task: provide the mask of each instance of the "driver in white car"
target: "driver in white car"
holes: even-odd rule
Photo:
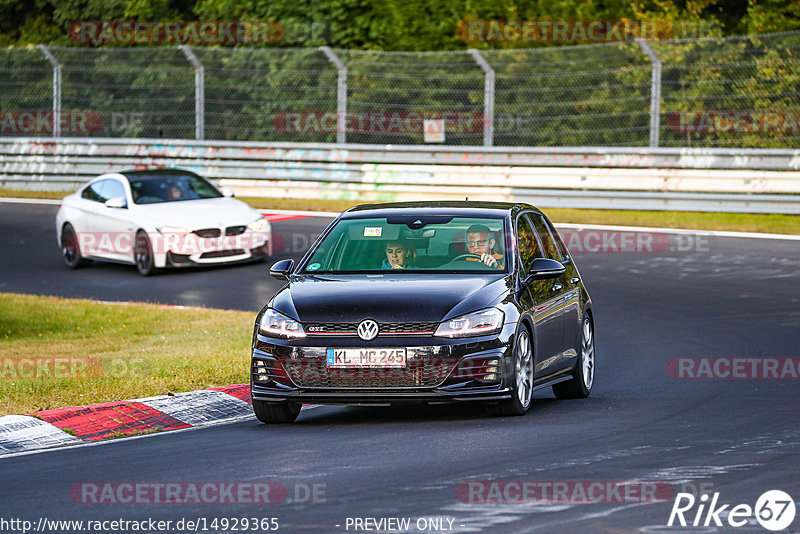
[[[475,224],[466,229],[466,244],[468,252],[475,255],[480,256],[480,260],[476,258],[465,258],[470,261],[480,261],[490,267],[500,269],[504,269],[504,255],[494,250],[496,242],[494,234],[487,226],[480,224]]]
[[[181,188],[177,185],[173,185],[167,189],[166,196],[166,200],[169,201],[180,200],[184,199],[184,194]]]

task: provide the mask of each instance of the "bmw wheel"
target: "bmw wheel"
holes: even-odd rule
[[[499,416],[512,416],[524,415],[530,407],[533,388],[533,351],[529,332],[525,326],[520,326],[519,330],[515,339],[513,352],[514,358],[512,393],[512,398],[500,402],[496,404],[487,406],[490,415]]]
[[[76,269],[87,264],[90,262],[82,257],[79,244],[78,237],[71,224],[67,223],[62,230],[61,240],[62,256],[67,266],[71,269]]]
[[[148,276],[152,274],[156,271],[153,255],[151,243],[145,232],[139,231],[136,235],[134,251],[134,259],[137,270],[143,276]]]
[[[568,399],[585,398],[589,396],[593,385],[595,369],[595,361],[593,327],[591,318],[588,314],[583,317],[581,325],[581,338],[578,349],[578,353],[579,357],[573,372],[573,379],[553,386],[553,391],[556,397],[562,399]]]

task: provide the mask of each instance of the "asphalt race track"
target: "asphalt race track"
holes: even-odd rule
[[[11,292],[118,301],[132,300],[184,305],[257,311],[280,286],[279,282],[268,276],[270,261],[229,266],[166,270],[156,276],[146,279],[139,276],[133,266],[98,261],[86,267],[72,272],[64,266],[56,239],[54,223],[57,205],[0,204],[0,292]],[[280,257],[292,257],[298,260],[331,219],[311,218],[272,222],[276,247],[283,252]]]
[[[209,526],[213,518],[278,518],[280,532],[358,532],[354,518],[411,518],[410,532],[434,532],[433,523],[416,523],[419,518],[441,519],[442,532],[767,532],[752,516],[744,527],[730,527],[727,512],[740,503],[753,507],[764,491],[780,489],[800,502],[800,378],[770,379],[675,378],[675,358],[748,358],[747,370],[765,358],[797,358],[800,327],[800,243],[786,240],[672,237],[670,251],[575,253],[576,260],[595,304],[598,368],[593,396],[585,400],[559,401],[548,391],[537,392],[532,410],[523,418],[489,418],[471,406],[419,408],[366,408],[320,407],[304,410],[295,424],[266,427],[253,420],[204,429],[169,433],[0,459],[0,515],[39,522],[40,518],[68,520],[204,519]],[[280,284],[267,277],[265,264],[166,273],[145,280],[131,267],[98,264],[72,273],[62,265],[52,229],[55,206],[0,205],[0,291],[257,310]],[[85,504],[70,498],[69,488],[82,483],[277,482],[287,488],[288,496],[275,504]],[[633,480],[657,483],[664,500],[640,498],[623,502],[612,493],[591,504],[577,498],[521,503],[518,493],[496,494],[492,502],[481,502],[489,493],[463,493],[464,482],[480,488],[505,487],[494,482],[567,483],[568,488]],[[699,527],[666,528],[678,492],[719,497],[717,505],[730,504],[719,516],[723,527],[703,526],[707,513],[700,514]],[[274,223],[274,230],[287,236],[312,236],[328,223],[325,219],[309,218]],[[684,514],[690,524],[698,512],[699,502]],[[302,252],[287,245],[285,255],[297,257]],[[800,531],[799,512],[788,532]],[[316,484],[317,499],[308,495]]]

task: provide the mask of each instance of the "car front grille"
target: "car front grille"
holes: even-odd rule
[[[199,257],[202,259],[218,258],[223,257],[235,256],[239,255],[244,254],[244,250],[240,249],[235,249],[233,250],[229,250],[213,251],[204,253]]]
[[[439,323],[431,322],[391,322],[389,323],[379,323],[379,336],[400,335],[433,335]],[[358,323],[305,323],[304,328],[308,336],[357,336],[357,329]]]
[[[206,229],[199,229],[194,231],[193,233],[200,237],[205,238],[213,238],[220,237],[221,233],[221,230],[217,228],[208,228]]]
[[[227,236],[234,236],[242,234],[246,231],[247,227],[245,226],[231,226],[226,228],[225,232]]]
[[[309,358],[295,359],[279,358],[278,363],[286,372],[289,378],[299,387],[318,388],[370,388],[368,389],[434,387],[442,383],[458,363],[458,358],[450,357],[424,357],[408,360],[406,368],[328,368],[325,358]]]

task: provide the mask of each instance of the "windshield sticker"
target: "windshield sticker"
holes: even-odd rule
[[[318,263],[313,263],[308,266],[308,270],[310,271],[314,271],[320,268],[321,265]]]
[[[380,237],[382,234],[382,227],[365,227],[364,230],[364,237]]]

